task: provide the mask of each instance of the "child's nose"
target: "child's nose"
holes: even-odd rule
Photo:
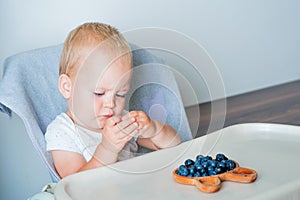
[[[115,100],[114,95],[108,95],[105,99],[104,106],[108,108],[113,108],[115,105]]]

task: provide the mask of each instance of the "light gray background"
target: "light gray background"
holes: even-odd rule
[[[96,0],[67,0],[63,1],[57,0],[45,1],[31,0],[25,1],[13,0],[0,2],[0,60],[1,64],[6,57],[19,52],[36,48],[62,43],[69,31],[81,23],[89,21],[98,21],[108,23],[117,27],[121,32],[143,27],[161,27],[178,31],[193,39],[205,48],[220,70],[224,83],[227,97],[270,86],[295,80],[300,78],[299,58],[300,46],[300,15],[299,11],[300,2],[296,0],[229,0],[225,1],[209,0],[193,0],[181,1],[167,0],[161,1],[129,0],[125,1],[105,0],[100,1]],[[0,199],[24,199],[40,190],[50,179],[38,156],[25,133],[24,127],[20,119],[14,115],[13,119],[9,120],[6,116],[0,114],[0,156],[1,161],[0,170]],[[183,95],[185,106],[197,103],[187,95]],[[201,89],[195,76],[190,79],[196,90]],[[206,102],[207,97],[199,95],[197,102]],[[181,67],[180,62],[170,61],[177,69]],[[2,63],[0,69],[2,75]]]

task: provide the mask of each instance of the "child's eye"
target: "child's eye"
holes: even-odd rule
[[[125,98],[126,94],[116,94],[117,97]]]
[[[104,92],[94,92],[94,95],[99,96],[105,95],[104,94]]]

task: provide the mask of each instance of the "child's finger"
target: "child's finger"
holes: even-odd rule
[[[131,117],[131,118],[124,119],[117,124],[118,128],[121,130],[134,123],[136,123],[137,126],[137,124],[136,119]]]
[[[139,115],[137,115],[137,111],[132,111],[130,112],[129,112],[121,118],[123,119],[121,120],[125,120],[131,118],[135,118]]]
[[[138,117],[141,111],[130,111],[127,115],[131,117]]]
[[[130,136],[132,137],[136,135],[137,133],[138,135],[138,125],[136,123],[132,123],[134,124],[131,124],[125,128],[121,131],[123,135],[123,137]]]
[[[110,126],[111,127],[115,125],[121,121],[121,117],[117,116],[113,116],[109,118],[108,118],[105,123],[106,126]]]

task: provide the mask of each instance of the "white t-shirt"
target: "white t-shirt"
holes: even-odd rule
[[[102,140],[102,133],[96,132],[91,131],[82,127],[75,125],[68,115],[65,113],[61,113],[48,125],[45,137],[47,144],[47,148],[46,146],[47,151],[58,150],[62,150],[74,152],[81,154],[87,162],[91,159],[97,147]],[[123,150],[119,153],[118,160],[124,160],[135,156],[138,149],[138,146],[136,142],[137,138],[133,138],[124,146]]]

